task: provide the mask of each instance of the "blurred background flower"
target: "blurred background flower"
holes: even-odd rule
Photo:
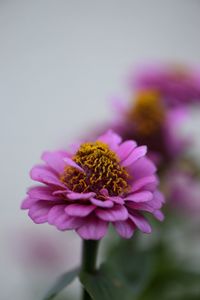
[[[189,105],[200,102],[200,70],[193,68],[190,66],[179,64],[168,64],[164,63],[166,64],[148,65],[142,67],[137,71],[137,75],[129,80],[130,81],[132,88],[154,90],[160,93],[163,99],[167,106],[173,107],[185,105]]]

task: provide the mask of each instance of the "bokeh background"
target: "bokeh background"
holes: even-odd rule
[[[185,63],[200,65],[200,39],[199,35],[200,21],[199,15],[200,1],[196,0],[142,1],[124,1],[110,0],[92,1],[42,0],[10,1],[0,0],[0,116],[1,148],[0,163],[1,202],[0,217],[1,222],[0,231],[0,291],[2,300],[39,299],[58,274],[76,265],[79,260],[80,240],[74,233],[61,233],[47,225],[36,226],[20,208],[20,204],[30,183],[28,172],[32,165],[39,161],[39,156],[43,150],[63,147],[78,137],[85,130],[92,129],[97,121],[108,120],[112,111],[109,100],[114,96],[126,94],[125,77],[130,68],[140,63],[156,61]],[[187,124],[197,138],[199,144],[200,123],[198,117]],[[198,144],[195,153],[199,154]]]

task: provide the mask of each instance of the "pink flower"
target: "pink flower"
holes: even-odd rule
[[[194,172],[176,167],[176,170],[175,168],[169,171],[165,179],[165,187],[168,195],[167,197],[169,206],[176,212],[199,217],[200,209],[200,179],[196,176],[194,176]]]
[[[42,186],[37,186],[33,187],[28,190],[26,199],[22,202],[22,209],[28,209],[30,218],[36,223],[48,223],[55,226],[60,230],[69,230],[73,229],[84,239],[90,239],[97,240],[102,238],[106,234],[109,223],[112,223],[118,233],[125,238],[130,238],[134,232],[136,228],[145,233],[151,233],[151,228],[148,222],[143,215],[143,212],[148,212],[154,215],[157,219],[162,220],[163,215],[160,209],[164,201],[163,196],[157,189],[158,181],[155,173],[156,169],[154,165],[146,156],[147,148],[143,146],[138,147],[134,141],[128,140],[122,143],[121,137],[109,130],[95,141],[74,145],[72,154],[64,151],[46,152],[41,156],[46,165],[40,165],[33,167],[30,174],[32,179],[43,184]]]
[[[15,246],[15,250],[12,254],[16,260],[20,263],[20,265],[28,266],[29,269],[33,271],[34,269],[39,270],[39,267],[48,272],[54,270],[58,270],[64,265],[62,264],[66,262],[65,258],[67,253],[69,261],[69,253],[65,251],[64,244],[60,248],[60,240],[51,235],[45,231],[46,232],[41,232],[37,233],[30,228],[28,230],[24,230],[21,228],[14,232],[10,243],[10,250]],[[26,247],[23,246],[26,245]]]
[[[121,106],[119,102],[114,103],[116,108],[118,111],[118,119],[110,127],[120,134],[123,140],[129,139],[133,139],[137,141],[140,146],[144,144],[148,146],[149,151],[148,155],[156,164],[169,162],[185,151],[189,143],[189,139],[187,139],[180,134],[180,128],[187,114],[183,107],[169,109],[162,100],[159,93],[152,90],[140,90],[135,96],[131,104]]]
[[[141,67],[135,72],[131,75],[130,82],[132,88],[143,89],[152,89],[159,92],[164,101],[168,106],[172,107],[191,104],[196,102],[200,102],[200,71],[183,65],[161,64],[156,64],[154,65],[148,65]]]

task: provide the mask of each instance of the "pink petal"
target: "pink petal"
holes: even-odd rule
[[[34,204],[30,207],[28,215],[34,222],[38,224],[47,222],[48,217],[48,213],[49,211],[52,207],[52,205],[45,203],[40,201]]]
[[[110,209],[96,209],[95,212],[98,217],[103,220],[113,222],[119,221],[123,221],[127,219],[128,217],[128,212],[126,208],[124,206],[116,205],[116,206]]]
[[[96,194],[92,192],[86,193],[81,193],[71,192],[67,194],[67,197],[71,200],[87,199],[91,199],[90,198],[95,196]]]
[[[65,185],[60,181],[56,175],[45,166],[37,166],[33,167],[30,173],[31,178],[36,181],[38,181],[47,184],[51,185],[58,186],[65,188]]]
[[[94,217],[90,218],[81,226],[81,227],[77,229],[77,233],[81,236],[80,237],[86,240],[98,240],[102,238],[106,234],[108,226],[108,222],[106,222]]]
[[[118,196],[114,196],[112,197],[108,197],[108,200],[110,200],[115,203],[118,204],[119,204],[123,205],[124,203],[124,202],[123,198],[122,198]]]
[[[48,223],[52,225],[53,225],[57,222],[56,221],[60,216],[65,215],[65,211],[64,210],[66,206],[67,205],[56,205],[54,206],[50,209],[50,210],[48,214]]]
[[[108,197],[109,195],[108,190],[105,188],[104,188],[100,190],[100,192],[103,196]]]
[[[128,141],[123,142],[119,147],[117,151],[117,154],[121,160],[121,161],[127,158],[135,148],[136,148],[137,144],[136,142],[131,140],[126,140]]]
[[[145,188],[150,187],[150,190],[154,190],[158,183],[158,181],[156,177],[157,176],[151,175],[149,176],[148,176],[141,178],[137,180],[133,183],[131,188],[131,192],[134,192],[142,188]],[[149,191],[149,188],[148,189]]]
[[[139,214],[130,212],[129,217],[134,224],[135,224],[138,229],[145,233],[151,233],[151,227],[147,220],[142,216]]]
[[[63,160],[63,158],[67,157],[67,152],[62,151],[48,152],[49,151],[42,153],[42,160],[44,160],[48,165],[49,166],[53,169],[59,174],[62,174],[64,170],[65,164]]]
[[[151,175],[152,175],[156,172],[156,168],[152,161],[151,161],[147,158],[146,157],[142,157],[134,163],[134,167],[130,168],[129,169],[129,170],[131,174],[134,179],[135,180]]]
[[[76,143],[73,143],[69,145],[69,147],[71,151],[69,152],[72,152],[74,154],[78,151],[82,143],[81,141],[77,141]]]
[[[32,198],[43,200],[53,201],[59,199],[58,196],[54,196],[53,193],[53,192],[49,187],[45,186],[35,186],[37,187],[33,187],[28,190],[27,194]]]
[[[138,203],[142,202],[146,202],[152,200],[153,196],[153,194],[151,192],[147,191],[143,191],[141,192],[137,192],[133,194],[128,195],[125,199],[127,201],[132,201]]]
[[[90,198],[90,202],[95,205],[99,207],[103,207],[108,208],[113,207],[113,205],[114,205],[112,201],[108,200],[99,200],[94,198]]]
[[[87,205],[75,204],[71,204],[69,205],[65,208],[65,212],[70,216],[79,217],[84,217],[89,215],[95,208],[95,206],[93,205]]]
[[[116,230],[120,236],[127,239],[131,238],[134,232],[136,227],[130,220],[125,220],[127,221],[121,221],[113,223],[114,226]]]
[[[68,157],[64,158],[63,160],[67,165],[75,168],[82,172],[84,172],[84,170],[70,158]]]
[[[165,202],[165,200],[164,196],[160,191],[156,190],[154,193],[154,201],[158,202],[156,203],[164,204]]]
[[[58,229],[64,231],[62,230],[67,230],[76,229],[80,227],[85,221],[85,218],[73,217],[69,216],[67,214],[60,216],[55,222],[55,224],[57,228]]]
[[[126,205],[129,209],[129,207],[136,210],[140,210],[147,211],[151,213],[152,213],[156,210],[161,208],[162,204],[160,202],[156,201],[153,198],[151,201],[145,202],[136,203],[134,202],[126,202]]]
[[[101,136],[97,138],[97,140],[102,142],[106,144],[110,147],[110,149],[115,151],[118,147],[118,146],[121,142],[121,140],[122,140],[120,136],[111,130],[108,130],[106,133]]]
[[[64,190],[57,190],[52,192],[53,197],[54,196],[61,195],[66,196],[66,195],[69,190],[66,186],[66,189]]]
[[[145,146],[141,146],[139,147],[138,147],[132,151],[130,155],[123,161],[121,162],[122,166],[126,167],[132,164],[138,160],[140,158],[145,156],[147,152],[147,147]]]
[[[164,218],[164,214],[159,210],[157,210],[153,212],[154,217],[158,220],[161,221],[163,221],[165,217]]]
[[[158,191],[155,191],[153,195],[153,199],[147,202],[142,202],[138,203],[132,202],[126,202],[126,206],[131,208],[133,209],[147,211],[153,213],[155,211],[159,210],[162,206],[164,199],[163,195]]]
[[[29,209],[32,205],[38,201],[37,199],[34,199],[27,196],[22,202],[21,207],[21,209]]]

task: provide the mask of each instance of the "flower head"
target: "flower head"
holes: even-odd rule
[[[145,146],[138,147],[134,141],[128,140],[122,143],[121,137],[110,130],[94,141],[84,143],[74,146],[71,154],[64,151],[46,152],[41,156],[46,164],[33,167],[30,174],[32,179],[43,184],[43,185],[33,187],[28,190],[27,197],[22,204],[22,209],[28,209],[30,218],[36,223],[43,223],[47,222],[55,226],[60,230],[67,230],[74,229],[84,239],[92,239],[97,240],[102,238],[106,233],[109,223],[112,223],[115,228],[120,235],[125,238],[130,238],[137,228],[143,232],[150,233],[151,228],[148,222],[143,215],[143,212],[148,212],[154,215],[157,219],[162,220],[163,216],[160,210],[164,200],[162,194],[157,190],[158,180],[155,173],[156,169],[154,165],[146,156],[147,150]]]
[[[182,107],[170,109],[163,102],[159,92],[154,90],[146,90],[148,89],[138,91],[132,101],[127,107],[119,108],[118,114],[121,116],[111,127],[122,136],[123,140],[130,139],[134,139],[141,145],[147,145],[149,150],[148,155],[157,163],[164,163],[171,161],[186,150],[189,140],[180,136],[178,131],[186,115],[185,111]]]
[[[162,65],[156,64],[158,65],[147,65],[142,68],[137,72],[131,76],[131,86],[140,89],[152,89],[158,91],[163,99],[166,105],[172,107],[191,104],[195,102],[200,102],[200,72],[198,71],[183,65]]]
[[[181,166],[176,166],[167,171],[167,175],[164,179],[164,183],[167,193],[167,199],[168,205],[172,210],[173,212],[186,215],[195,216],[199,217],[200,207],[200,180],[199,175],[195,174],[195,167],[191,165],[190,168],[179,165]]]

